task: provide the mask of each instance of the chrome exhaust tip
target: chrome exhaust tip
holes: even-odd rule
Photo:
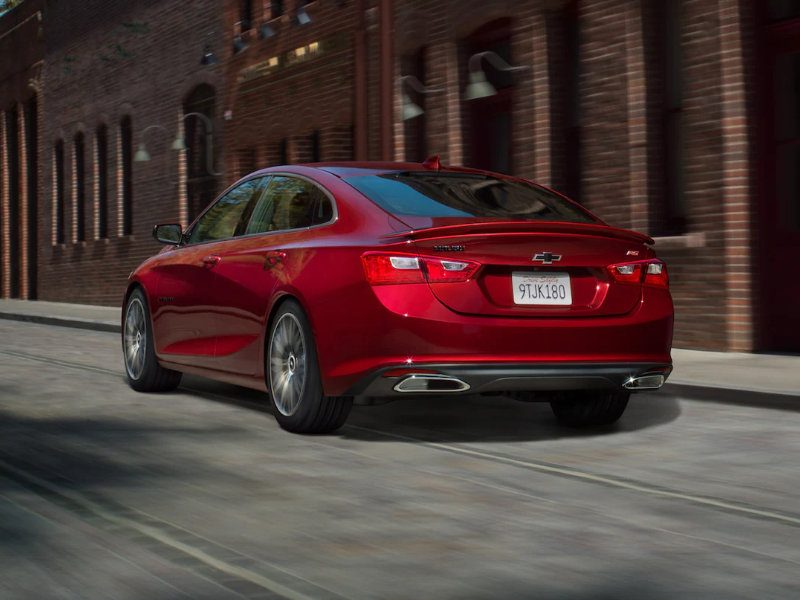
[[[410,374],[393,387],[394,391],[404,393],[447,393],[462,392],[470,389],[469,384],[455,377],[446,375],[432,374]]]
[[[666,380],[665,376],[661,374],[646,374],[641,376],[631,377],[623,384],[624,388],[631,390],[653,390],[658,389],[663,386]]]

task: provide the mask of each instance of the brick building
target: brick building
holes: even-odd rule
[[[483,167],[529,177],[570,194],[611,224],[643,231],[656,238],[656,250],[669,264],[676,309],[675,345],[704,349],[800,351],[800,271],[793,259],[800,250],[800,4],[787,0],[442,0],[434,3],[417,0],[245,0],[94,2],[50,2],[44,8],[44,44],[39,97],[38,285],[11,287],[8,244],[25,245],[3,233],[3,294],[73,301],[115,303],[127,271],[157,248],[148,235],[153,222],[179,219],[185,223],[219,190],[253,168],[279,163],[351,159],[420,159],[436,153],[447,163]],[[4,134],[3,207],[20,206],[22,161],[7,158],[22,146],[10,144]],[[0,105],[5,121],[27,100],[2,88]],[[189,151],[172,151],[171,137],[185,122]],[[33,11],[34,0],[29,0],[0,19],[0,37],[16,11]],[[133,144],[146,143],[151,161],[132,163]],[[207,116],[215,131],[208,137],[201,118],[183,116],[197,111]],[[42,46],[29,31],[21,44]],[[217,63],[201,65],[200,55],[214,55]]]

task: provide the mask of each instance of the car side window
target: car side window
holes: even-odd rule
[[[231,238],[244,233],[246,225],[266,178],[254,178],[243,183],[230,191],[222,197],[203,214],[193,228],[188,240],[190,244]]]
[[[331,201],[321,189],[307,180],[289,176],[275,176],[254,209],[246,233],[250,234],[308,227],[312,225],[327,222],[332,218],[333,210]]]

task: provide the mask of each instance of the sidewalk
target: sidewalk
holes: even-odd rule
[[[736,394],[740,400],[745,396],[770,396],[770,401],[793,402],[795,396],[800,409],[800,356],[712,352],[673,348],[672,353],[674,369],[667,386],[677,391],[690,391],[710,397],[711,393],[723,390]],[[0,300],[0,318],[120,333],[120,308],[37,301],[11,300]]]

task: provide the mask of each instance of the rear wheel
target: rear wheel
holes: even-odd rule
[[[587,427],[607,425],[616,422],[622,415],[627,405],[631,393],[620,390],[593,391],[579,391],[561,392],[555,400],[550,403],[553,411],[560,423],[573,427]]]
[[[267,382],[274,415],[282,428],[297,433],[325,433],[337,429],[343,425],[352,407],[352,397],[330,397],[323,394],[315,345],[307,317],[298,303],[289,299],[280,308],[274,319],[268,340],[266,370]]]
[[[175,389],[180,384],[182,373],[163,368],[159,365],[155,354],[151,323],[145,295],[141,289],[136,289],[130,296],[126,305],[122,339],[123,355],[127,378],[130,386],[137,391],[148,392],[169,391]]]

